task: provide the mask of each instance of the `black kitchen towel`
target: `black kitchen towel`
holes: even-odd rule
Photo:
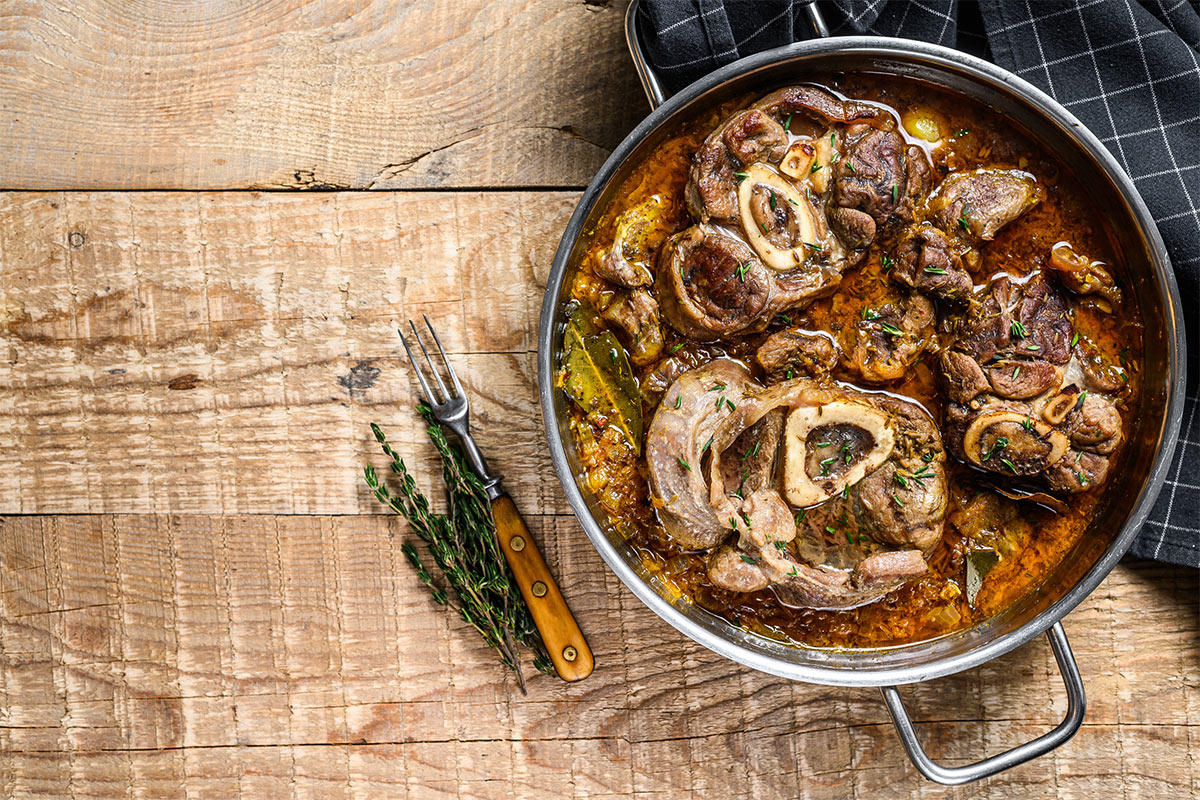
[[[818,4],[834,34],[870,34],[913,38],[958,48],[990,60],[1043,89],[1084,122],[1105,144],[1132,178],[1157,221],[1167,245],[1181,290],[1189,345],[1188,382],[1182,434],[1161,495],[1132,551],[1136,555],[1195,567],[1200,566],[1200,426],[1197,419],[1197,330],[1200,326],[1200,11],[1198,0],[1037,2],[934,0],[835,0]],[[675,91],[718,67],[755,52],[812,36],[807,14],[800,0],[643,0],[637,24],[648,59],[668,91]]]

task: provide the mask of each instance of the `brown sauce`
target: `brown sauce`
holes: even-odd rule
[[[928,559],[930,571],[874,603],[849,611],[826,611],[787,607],[769,590],[740,595],[714,587],[706,577],[705,553],[688,552],[670,540],[655,517],[643,463],[615,431],[598,429],[572,406],[572,429],[587,482],[605,508],[613,525],[639,554],[646,570],[695,604],[733,624],[775,639],[805,646],[875,648],[932,639],[976,624],[1009,607],[1040,584],[1084,534],[1105,488],[1069,497],[1066,514],[1025,503],[1019,509],[1032,530],[1026,543],[989,573],[973,604],[967,602],[965,582],[965,538],[948,520],[942,540]],[[829,86],[845,96],[884,104],[897,113],[914,108],[933,109],[954,133],[930,154],[938,175],[984,166],[1018,168],[1032,173],[1045,190],[1043,202],[1002,230],[982,251],[984,268],[974,274],[984,279],[1002,271],[1018,279],[1042,268],[1054,243],[1063,241],[1114,269],[1118,282],[1129,285],[1102,213],[1092,205],[1073,174],[1001,116],[974,101],[917,82],[871,75],[850,75]],[[613,287],[591,273],[589,265],[612,245],[615,219],[623,212],[657,194],[666,202],[673,231],[691,224],[682,199],[690,158],[711,129],[741,103],[732,103],[687,123],[636,167],[589,236],[588,253],[570,288],[572,297],[597,308],[605,306]],[[1135,318],[1106,312],[1083,297],[1073,301],[1075,332],[1105,358],[1125,366],[1131,379],[1116,397],[1128,432],[1138,390],[1142,332]],[[879,262],[883,243],[863,264],[846,272],[836,293],[790,315],[805,328],[838,334],[845,325],[853,326],[864,308],[878,303],[891,288]],[[724,354],[747,362],[766,335],[782,327],[778,320],[762,334],[704,344],[688,341],[664,324],[665,348],[695,367]],[[936,369],[936,353],[926,353],[903,380],[884,389],[917,401],[940,421],[944,403]],[[980,473],[951,459],[949,516],[979,490]],[[645,420],[651,420],[659,398],[644,394]],[[643,382],[654,363],[636,371]],[[1121,470],[1119,453],[1112,471]]]

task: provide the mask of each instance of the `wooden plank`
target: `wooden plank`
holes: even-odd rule
[[[363,463],[385,464],[369,431],[369,421],[383,423],[400,451],[420,457],[431,451],[413,410],[418,388],[398,343],[396,325],[426,313],[436,322],[453,363],[470,389],[476,438],[513,489],[531,499],[521,511],[534,514],[567,512],[546,454],[535,390],[536,324],[545,276],[576,197],[573,193],[113,193],[0,195],[0,301],[0,477],[0,513],[160,512],[345,514],[382,512],[361,481]]]
[[[473,632],[435,607],[395,550],[408,533],[394,517],[148,516],[0,517],[0,795],[25,797],[107,796],[222,797],[240,794],[339,797],[611,798],[647,793],[660,797],[819,798],[1190,797],[1200,775],[1192,742],[1200,722],[1194,699],[1200,675],[1196,571],[1127,560],[1065,621],[1092,701],[1081,733],[1055,754],[975,786],[946,791],[921,780],[908,765],[876,691],[797,685],[736,666],[674,632],[619,586],[570,516],[534,516],[530,522],[597,654],[597,672],[573,686],[535,673],[523,698]],[[1047,644],[1039,640],[980,669],[904,690],[929,750],[938,758],[958,764],[1034,736],[1059,720],[1064,699]]]
[[[400,4],[386,0],[288,0],[250,4],[229,0],[184,4],[152,3],[121,11],[100,0],[59,3],[18,0],[0,6],[0,112],[5,138],[0,153],[0,187],[11,189],[288,189],[586,185],[611,150],[647,111],[622,36],[623,3],[569,0],[442,0]]]

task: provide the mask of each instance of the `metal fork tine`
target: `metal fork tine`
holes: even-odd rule
[[[458,396],[465,396],[465,393],[457,375],[447,357],[444,349],[436,332],[427,316],[423,314],[424,321],[437,347]]]
[[[427,402],[433,405],[437,404],[434,400],[429,386],[418,363],[415,358],[402,330],[398,328],[397,330],[414,371],[425,396]]]
[[[449,400],[450,396],[443,382],[438,369],[432,360],[419,333],[414,323],[410,319],[410,324],[415,338],[428,363],[439,390],[441,399],[437,402],[440,404]]]

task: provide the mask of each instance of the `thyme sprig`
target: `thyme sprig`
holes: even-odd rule
[[[391,447],[380,427],[372,422],[371,429],[399,482],[399,492],[393,495],[371,465],[364,466],[365,483],[379,501],[406,519],[415,534],[424,544],[441,574],[440,581],[430,574],[413,542],[403,543],[400,548],[419,578],[429,589],[434,601],[457,611],[499,655],[502,663],[514,673],[522,693],[526,692],[519,647],[530,649],[536,670],[554,675],[553,665],[499,547],[491,507],[482,484],[466,464],[460,449],[449,443],[444,430],[424,403],[417,406],[428,427],[428,433],[441,459],[443,480],[447,489],[448,514],[435,514],[398,453]]]

